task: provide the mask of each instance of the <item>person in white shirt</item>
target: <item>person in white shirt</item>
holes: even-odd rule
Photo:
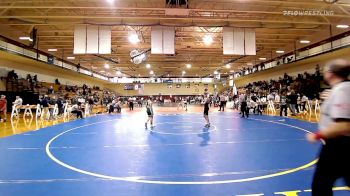
[[[224,111],[225,99],[225,95],[223,94],[222,93],[219,97],[220,101],[219,106],[219,110],[217,111]]]
[[[77,104],[73,105],[71,109],[71,113],[76,114],[77,119],[81,118],[82,120],[83,118],[81,106],[81,103],[80,102]]]
[[[16,99],[13,103],[13,104],[15,107],[20,106],[24,103],[23,102],[22,98],[19,97],[21,96],[16,96]]]
[[[268,93],[267,100],[268,100],[271,101],[269,100],[273,101],[274,99],[274,97],[272,93],[270,93],[269,95]]]
[[[280,102],[280,97],[277,92],[275,95],[275,102]]]
[[[302,112],[306,111],[306,105],[308,100],[309,100],[307,96],[305,95],[301,95],[302,99],[301,97],[301,110]]]
[[[333,195],[332,190],[335,181],[340,178],[344,178],[346,185],[350,187],[350,159],[349,157],[350,141],[350,82],[348,79],[350,75],[350,62],[340,59],[327,63],[324,69],[324,79],[333,88],[329,96],[323,103],[321,109],[321,118],[319,124],[319,132],[315,133],[309,133],[306,138],[311,142],[316,142],[322,139],[326,142],[322,147],[316,167],[312,185],[312,196],[329,196]]]

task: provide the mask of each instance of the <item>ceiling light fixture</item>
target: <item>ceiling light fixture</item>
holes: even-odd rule
[[[263,57],[261,58],[259,58],[259,60],[264,61],[267,59]]]
[[[129,35],[128,39],[130,43],[135,44],[139,43],[140,41],[140,40],[137,34],[135,33],[133,33]]]
[[[122,74],[121,71],[116,71],[117,76],[118,75],[121,75]]]
[[[277,50],[276,53],[280,53],[280,54],[285,52],[282,50]]]
[[[110,65],[106,63],[104,66],[105,69],[109,69],[110,67]]]
[[[225,66],[228,70],[229,68],[230,70],[231,66],[230,64],[226,64]]]
[[[153,75],[154,73],[155,72],[151,70],[150,73],[150,75]]]
[[[32,42],[33,41],[30,37],[24,36],[23,37],[19,37],[20,40],[28,40]]]
[[[185,75],[186,73],[186,71],[182,71],[182,75]]]
[[[67,57],[67,59],[72,60],[76,59],[74,58],[76,57]]]
[[[308,40],[300,40],[300,43],[307,44],[311,42]]]
[[[335,27],[343,29],[349,28],[349,25],[340,24]]]
[[[56,49],[48,49],[49,52],[56,52],[58,50]]]
[[[148,69],[152,67],[151,66],[150,64],[146,64],[146,68]]]
[[[214,73],[216,76],[218,73],[218,71],[215,70]]]
[[[206,35],[203,37],[203,41],[205,45],[211,45],[213,41],[213,39],[211,35]]]
[[[186,64],[186,68],[190,69],[192,66],[191,64]]]

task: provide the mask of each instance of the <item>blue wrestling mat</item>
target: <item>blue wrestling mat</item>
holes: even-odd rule
[[[146,115],[133,115],[129,114],[115,115],[103,115],[61,124],[36,131],[0,139],[0,196],[32,195],[48,195],[52,196],[123,195],[171,196],[188,195],[194,196],[201,195],[275,195],[298,196],[309,195],[314,167],[320,145],[309,144],[304,135],[309,131],[317,130],[317,124],[286,118],[267,116],[252,116],[248,119],[241,119],[237,113],[209,113],[212,126],[208,129],[204,128],[205,121],[200,113],[155,115],[155,128],[146,130],[144,126]],[[335,196],[350,195],[341,182],[338,181]]]

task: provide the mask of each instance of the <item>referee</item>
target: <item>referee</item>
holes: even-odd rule
[[[325,141],[325,145],[322,146],[312,184],[312,196],[333,196],[332,188],[337,179],[343,178],[348,187],[350,184],[350,106],[350,82],[348,78],[350,74],[350,63],[345,60],[339,59],[330,62],[324,66],[324,79],[332,88],[328,98],[323,102],[321,112],[321,118],[319,124],[319,132],[315,134],[308,134],[307,139],[313,143],[321,139]]]

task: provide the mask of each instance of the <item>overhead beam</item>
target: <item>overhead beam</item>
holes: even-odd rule
[[[165,13],[165,11],[170,8],[148,8],[126,7],[118,7],[96,6],[37,6],[33,5],[31,6],[0,6],[0,9],[55,9],[53,10],[62,9],[68,10],[72,9],[99,10],[114,10],[112,11],[121,10],[132,10],[143,11],[141,10],[148,11],[161,11]],[[206,9],[186,9],[190,12],[208,12],[229,13],[234,13],[255,14],[264,14],[279,15],[283,15],[283,11],[272,11],[250,10],[243,10],[221,9],[216,9],[212,10]],[[338,17],[342,18],[345,17],[349,17],[348,15],[340,14],[335,14],[333,15],[329,15],[329,17]],[[299,5],[303,4],[307,4],[303,2],[293,2]],[[288,2],[286,1],[278,1],[279,4]],[[214,2],[217,3],[224,3],[222,2]],[[268,1],[262,0],[265,2],[270,2]],[[315,5],[314,3],[311,5]],[[338,4],[341,5],[343,4]]]
[[[76,15],[72,16],[66,15],[68,16],[58,15],[54,16],[52,15],[48,16],[44,15],[43,16],[35,15],[37,16],[31,15],[13,15],[11,16],[8,15],[4,16],[0,16],[0,19],[57,19],[95,19],[93,20],[100,19],[127,19],[150,20],[162,20],[189,21],[192,23],[196,21],[208,21],[231,22],[246,22],[263,23],[267,23],[290,24],[310,24],[325,25],[329,25],[329,22],[311,21],[305,21],[297,20],[293,21],[289,20],[267,20],[259,19],[261,20],[249,19],[224,18],[215,18],[209,17],[205,18],[187,17],[167,17],[163,16],[159,17],[149,16],[107,16],[85,15]],[[79,24],[79,23],[72,21],[67,21],[67,23]],[[55,22],[51,21],[47,21],[47,24],[55,24]],[[79,22],[83,24],[87,22]],[[349,17],[350,19],[350,16],[346,16]]]

